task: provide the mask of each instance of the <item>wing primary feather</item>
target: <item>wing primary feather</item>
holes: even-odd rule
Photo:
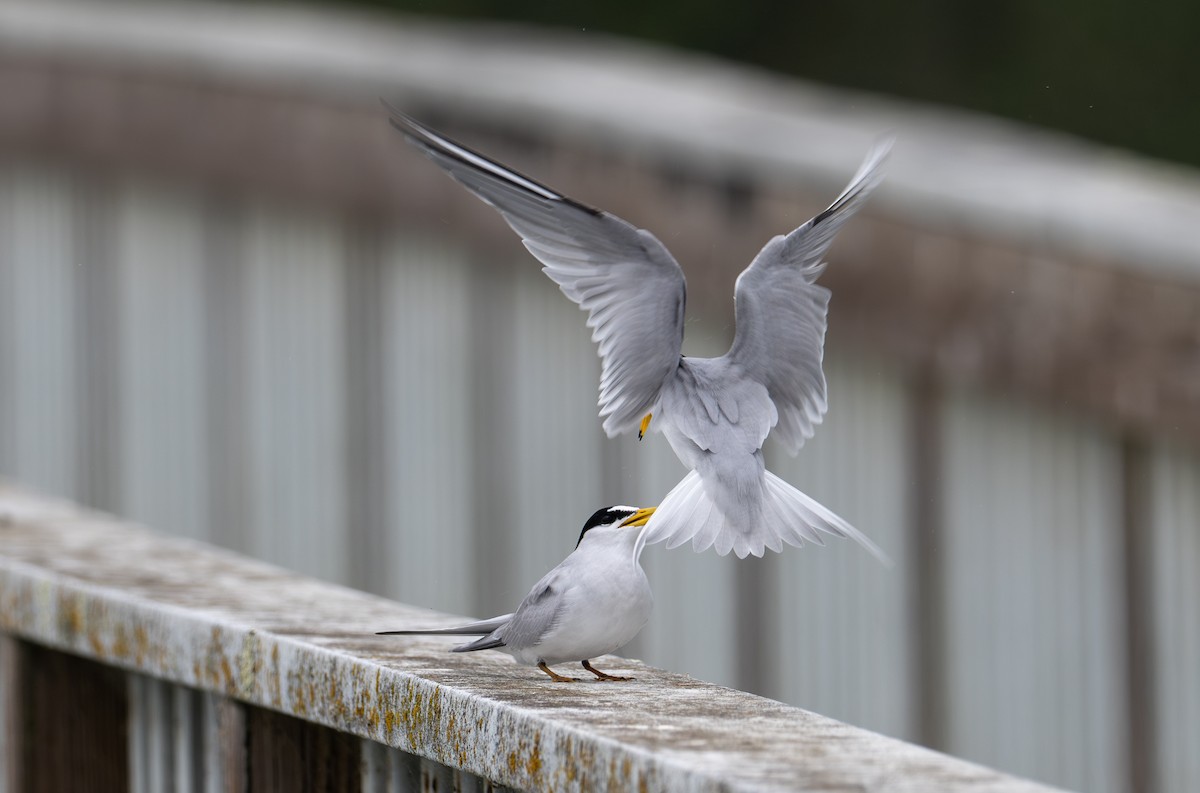
[[[514,614],[510,613],[492,618],[463,625],[437,629],[397,630],[376,632],[376,635],[486,635],[508,623]]]
[[[879,166],[888,155],[894,144],[894,137],[888,136],[877,141],[865,158],[844,192],[826,209],[813,218],[811,224],[817,225],[839,210],[858,195],[872,191],[883,178],[883,173]]]
[[[460,653],[463,652],[470,652],[489,649],[493,649],[506,646],[505,642],[501,639],[486,636],[473,642],[452,648],[452,652]]]
[[[389,123],[413,143],[423,150],[432,150],[469,167],[485,172],[547,200],[561,201],[593,215],[601,215],[601,211],[558,193],[545,185],[444,136],[432,129],[423,125],[381,98],[381,102],[389,114]]]

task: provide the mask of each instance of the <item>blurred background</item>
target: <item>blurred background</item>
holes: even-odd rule
[[[1180,3],[1154,14],[1080,3],[1017,3],[988,8],[930,1],[872,14],[834,4],[775,7],[525,3],[385,6],[13,1],[0,8],[0,475],[179,534],[222,544],[301,572],[442,611],[487,616],[507,608],[572,548],[583,521],[600,505],[657,503],[684,473],[662,437],[605,439],[596,416],[598,359],[582,319],[497,216],[408,147],[388,128],[378,97],[558,189],[652,230],[677,255],[689,279],[686,354],[722,354],[733,336],[732,281],[770,236],[790,230],[835,197],[880,134],[899,136],[887,182],[836,242],[822,282],[834,290],[826,352],[831,411],[797,459],[769,448],[771,468],[866,531],[898,561],[890,570],[846,542],[743,561],[652,547],[642,557],[658,596],[654,619],[627,654],[1065,787],[1100,791],[1200,789],[1200,291],[1200,179],[1194,169],[1200,122],[1191,39],[1200,11]]]

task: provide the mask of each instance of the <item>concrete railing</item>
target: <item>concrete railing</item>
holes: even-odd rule
[[[428,638],[383,639],[372,634],[378,628],[437,621],[438,615],[294,574],[198,543],[165,538],[143,528],[6,486],[0,488],[0,612],[4,763],[8,791],[58,789],[125,790],[422,790],[422,780],[458,776],[458,788],[499,784],[527,790],[878,790],[1033,791],[1047,788],[788,706],[629,661],[610,659],[609,666],[635,674],[634,684],[556,684],[498,654],[448,654],[446,642]]]

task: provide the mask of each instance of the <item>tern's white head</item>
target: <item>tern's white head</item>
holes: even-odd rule
[[[618,505],[599,509],[587,520],[582,529],[576,546],[577,550],[587,540],[591,542],[602,541],[607,544],[615,540],[627,540],[631,547],[644,526],[656,509]]]

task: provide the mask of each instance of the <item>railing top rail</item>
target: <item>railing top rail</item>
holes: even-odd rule
[[[658,51],[594,35],[542,34],[513,27],[446,25],[412,19],[403,22],[302,8],[209,3],[61,2],[10,2],[0,5],[0,52],[61,55],[119,64],[150,62],[199,77],[232,77],[338,101],[373,102],[376,96],[399,97],[485,119],[522,116],[526,125],[656,153],[662,159],[682,163],[691,172],[769,181],[805,178],[839,188],[872,139],[889,130],[900,134],[887,182],[877,200],[892,213],[923,225],[1015,239],[1131,267],[1196,277],[1200,251],[1200,177],[1181,169],[1001,120],[820,87],[705,58]]]
[[[378,638],[374,629],[440,622],[448,617],[318,581],[195,542],[165,538],[143,528],[0,484],[0,629],[44,645],[263,706],[399,748],[516,787],[533,790],[636,789],[704,790],[815,789],[1034,791],[1048,788],[776,702],[628,661],[618,665],[639,677],[631,684],[556,684],[498,654],[453,655],[439,638]]]

